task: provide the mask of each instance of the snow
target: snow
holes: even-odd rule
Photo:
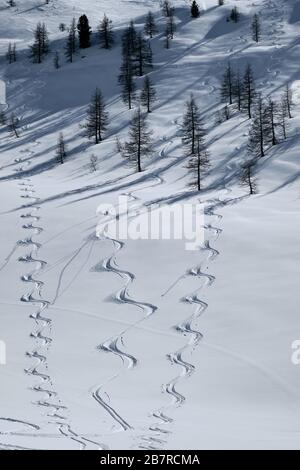
[[[298,1],[296,2],[295,2],[292,13],[291,12],[290,23],[292,24],[296,23],[300,21],[300,2]]]
[[[23,118],[20,139],[16,139],[0,128],[0,179],[1,197],[0,270],[1,340],[7,344],[7,365],[1,366],[0,447],[36,449],[131,449],[299,448],[300,374],[291,361],[293,340],[299,339],[298,290],[299,254],[299,125],[300,88],[298,31],[299,2],[278,0],[238,1],[242,19],[236,26],[225,21],[235,1],[227,0],[225,7],[216,7],[216,0],[206,0],[206,9],[198,20],[190,20],[187,1],[176,1],[177,32],[169,50],[164,50],[162,33],[153,38],[154,68],[151,74],[159,98],[148,121],[155,135],[154,156],[144,161],[145,171],[136,175],[116,151],[115,137],[126,140],[131,113],[121,101],[117,79],[120,62],[120,44],[107,52],[96,46],[77,55],[74,64],[65,63],[62,51],[66,33],[59,32],[58,25],[86,12],[94,29],[105,12],[114,20],[118,37],[131,18],[140,29],[148,9],[154,9],[161,32],[164,24],[157,1],[107,1],[54,0],[48,7],[37,0],[18,0],[17,7],[8,9],[0,1],[0,28],[1,78],[6,82],[8,110]],[[234,68],[252,64],[259,88],[265,94],[278,98],[290,82],[295,104],[289,126],[287,141],[269,150],[257,167],[258,194],[249,198],[237,175],[245,158],[249,123],[245,116],[236,114],[227,122],[216,127],[214,118],[219,107],[219,82],[229,58]],[[187,251],[183,240],[114,241],[96,236],[96,227],[102,215],[96,212],[100,204],[117,204],[119,195],[128,195],[132,219],[152,204],[164,208],[176,203],[198,203],[205,212],[205,244],[197,251]],[[193,91],[207,125],[211,169],[205,180],[205,190],[199,195],[187,188],[189,179],[180,134],[183,105]],[[100,87],[107,102],[111,120],[106,141],[95,147],[81,134],[87,105],[96,86]],[[27,54],[36,22],[44,20],[50,33],[52,55],[40,65],[31,64]],[[255,11],[260,13],[263,27],[263,39],[257,46],[250,38],[250,20]],[[55,153],[58,132],[63,131],[68,145],[68,157],[64,165],[56,165]],[[9,41],[17,42],[18,62],[7,66],[4,56]],[[53,51],[61,52],[62,68],[54,70]],[[98,170],[92,174],[89,163],[92,153],[98,157]],[[29,273],[37,283],[32,285]]]

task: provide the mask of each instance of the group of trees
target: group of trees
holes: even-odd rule
[[[274,101],[272,97],[264,98],[256,89],[255,79],[251,65],[247,64],[242,74],[234,69],[229,61],[222,78],[221,89],[221,98],[225,105],[218,120],[230,119],[232,108],[245,113],[251,121],[247,150],[247,161],[242,165],[241,182],[249,188],[250,195],[256,192],[255,167],[259,158],[263,158],[270,147],[278,144],[287,138],[287,120],[292,117],[292,95],[288,84],[279,102]],[[137,98],[135,78],[145,76],[142,88],[138,98],[138,104],[130,123],[128,140],[122,145],[118,140],[118,150],[139,172],[143,170],[142,160],[152,152],[152,131],[148,125],[148,114],[152,112],[153,104],[157,100],[156,91],[149,74],[153,66],[150,41],[158,31],[153,13],[148,11],[143,32],[137,31],[132,20],[122,35],[122,61],[119,77],[123,100],[131,110]],[[202,190],[202,179],[210,165],[205,129],[195,97],[191,95],[185,106],[181,129],[182,141],[188,161],[187,166],[192,175],[191,185],[198,190]],[[105,138],[109,123],[109,115],[102,92],[97,88],[93,94],[87,110],[87,118],[83,127],[85,135],[97,145]],[[73,62],[74,56],[78,48],[85,49],[91,46],[91,30],[87,16],[82,14],[77,23],[74,18],[68,29],[68,35],[65,48],[65,54],[69,62]],[[34,62],[41,63],[44,57],[49,51],[49,42],[47,29],[44,23],[38,23],[34,35],[34,43],[31,47],[31,56]],[[115,39],[111,20],[105,14],[97,29],[98,42],[102,48],[109,49],[113,46]],[[169,0],[162,0],[161,5],[166,21],[165,37],[167,47],[174,36],[176,25],[173,6]],[[2,110],[0,117],[0,125],[7,125],[11,133],[19,137],[20,122],[12,112],[9,119]],[[58,160],[62,165],[67,155],[67,147],[63,133],[59,133],[56,154]],[[252,37],[255,42],[259,42],[261,35],[261,27],[259,15],[255,14],[251,22]],[[7,58],[9,63],[16,62],[16,44],[9,43]],[[191,17],[199,18],[200,12],[197,2],[193,1],[191,5]],[[228,19],[235,22],[239,21],[239,10],[234,6]],[[97,156],[91,155],[91,168],[95,171],[97,167]],[[54,63],[56,68],[60,67],[59,54],[55,52]],[[224,5],[224,0],[218,0],[218,5]]]
[[[87,15],[82,15],[76,24],[75,18],[73,18],[68,29],[68,34],[65,46],[65,55],[68,62],[73,62],[75,53],[79,49],[85,49],[91,47],[91,36],[92,32]],[[38,23],[38,24],[34,33],[34,42],[31,48],[31,56],[34,63],[42,63],[44,56],[50,51],[49,44],[48,33],[45,24]],[[109,49],[111,48],[114,42],[114,35],[112,27],[112,22],[105,14],[97,29],[97,33],[98,41],[102,48]],[[65,31],[66,27],[63,22],[60,25],[60,30]],[[8,59],[12,56],[8,55]]]
[[[199,190],[202,189],[202,177],[205,171],[209,166],[209,159],[205,139],[205,132],[203,124],[197,104],[193,95],[189,99],[186,104],[186,110],[183,118],[182,129],[182,142],[186,149],[186,154],[188,158],[188,163],[187,168],[193,173],[193,179],[191,185]],[[150,154],[152,150],[152,130],[149,130],[147,115],[139,105],[134,113],[130,123],[129,136],[129,140],[122,146],[118,140],[118,149],[127,160],[135,167],[138,172],[142,172],[142,159]],[[108,124],[108,115],[101,91],[97,89],[93,97],[87,113],[87,121],[84,127],[86,131],[86,135],[90,138],[97,144],[102,140]],[[147,75],[144,82],[144,87],[141,94],[142,99],[141,101],[148,109],[150,96],[155,97],[156,93]],[[60,155],[61,142],[59,140],[58,149]]]
[[[292,93],[288,84],[279,102],[276,101],[271,97],[264,99],[262,95],[258,94],[255,105],[249,137],[248,148],[249,153],[256,159],[264,157],[266,149],[281,142],[287,138],[287,120],[292,118],[291,110],[292,106]]]
[[[240,19],[240,14],[238,9],[237,6],[234,6],[234,7],[231,11],[229,16],[227,20],[230,21],[235,22],[233,23],[238,23]]]
[[[72,63],[77,49],[77,41],[79,48],[84,49],[91,47],[91,36],[92,32],[87,15],[81,15],[76,25],[75,17],[72,21],[68,29],[68,35],[65,48],[65,54],[68,61]],[[41,63],[44,57],[49,51],[49,42],[47,29],[44,23],[38,23],[34,35],[34,42],[31,48],[31,56],[34,63]],[[170,0],[161,0],[161,8],[166,19],[165,32],[165,47],[170,48],[170,39],[173,39],[176,30],[175,9]],[[114,43],[114,35],[112,22],[105,14],[97,28],[97,36],[99,44],[106,49],[110,49]],[[153,13],[150,10],[147,15],[144,30],[145,35],[152,39],[158,30]],[[255,14],[251,25],[253,38],[257,43],[261,36],[261,28],[259,16]],[[15,44],[9,44],[7,54],[7,59],[9,63],[16,61],[16,48]],[[191,7],[191,16],[196,19],[200,14],[200,10],[197,2],[193,0]],[[235,6],[230,15],[229,19],[235,22],[239,21],[239,12]],[[60,23],[60,30],[65,31],[66,27],[64,23]],[[8,2],[10,6],[15,6],[15,2],[12,0],[12,2]],[[223,5],[225,1],[219,0],[218,4]],[[57,61],[53,61],[57,69]]]
[[[156,99],[156,91],[149,77],[145,76],[144,83],[140,96],[140,101],[131,121],[129,135],[129,141],[123,146],[119,145],[119,149],[124,157],[136,165],[137,171],[142,171],[142,157],[148,155],[151,151],[151,139],[152,131],[148,131],[147,114],[151,112],[152,104]],[[101,91],[97,88],[93,95],[87,111],[87,119],[84,125],[85,135],[96,144],[100,143],[103,140],[109,124],[109,115],[106,109],[105,101]],[[146,107],[146,112],[142,111],[142,106]]]
[[[137,32],[132,21],[128,27],[124,32],[122,36],[122,62],[119,77],[119,82],[122,87],[122,96],[124,103],[126,103],[131,110],[136,95],[136,86],[134,80],[134,76],[142,76],[153,67],[152,62],[152,52],[150,44],[143,36],[141,32]],[[151,92],[148,96],[149,100],[149,109],[151,104]]]
[[[48,32],[45,23],[41,23],[39,22],[34,33],[34,42],[30,49],[31,49],[31,55],[33,62],[40,64],[42,61],[44,56],[48,54],[49,50],[49,43]]]
[[[221,86],[221,95],[222,101],[230,105],[236,104],[239,111],[245,111],[251,120],[252,114],[252,110],[256,93],[256,89],[254,76],[251,65],[248,63],[242,76],[239,70],[235,71],[232,67],[230,62],[229,62],[223,75]]]
[[[250,63],[246,67],[242,77],[239,71],[233,70],[232,66],[228,62],[221,84],[221,100],[226,103],[222,116],[218,120],[230,119],[230,110],[233,106],[240,111],[245,112],[251,121],[251,125],[248,142],[248,159],[243,167],[242,180],[243,184],[247,184],[252,195],[255,192],[256,186],[253,176],[258,159],[264,157],[267,149],[281,142],[287,138],[287,120],[292,117],[292,94],[289,85],[287,85],[284,93],[278,103],[271,97],[264,99],[261,94],[257,92],[254,75]]]
[[[63,32],[68,29],[68,34],[65,47],[65,55],[68,62],[73,62],[75,54],[78,48],[85,49],[91,47],[92,30],[87,17],[84,13],[76,23],[75,17],[67,29],[65,23],[60,23],[59,30]],[[34,32],[34,42],[31,48],[31,56],[34,63],[41,63],[50,49],[47,29],[45,23],[38,23]],[[170,39],[173,39],[176,30],[175,9],[170,0],[161,0],[161,7],[166,20],[164,33],[165,37],[165,47],[170,48]],[[115,41],[112,21],[105,15],[97,27],[97,41],[102,48],[109,49],[112,47]],[[158,30],[153,13],[150,10],[147,15],[144,30],[145,35],[152,39]],[[9,44],[7,54],[7,59],[9,63],[15,62],[17,60],[15,44]],[[197,1],[193,0],[191,7],[191,15],[194,19],[200,16],[200,10]],[[256,33],[257,42],[260,35],[260,23],[253,23],[253,28],[256,28]],[[58,52],[55,52],[54,64],[55,68],[59,68]],[[16,6],[15,0],[8,0],[8,6]],[[224,5],[224,0],[218,0],[218,5]]]
[[[255,42],[259,42],[261,38],[261,25],[260,16],[256,13],[255,13],[252,19],[251,24],[251,32],[252,38]],[[231,11],[231,12],[227,20],[235,23],[239,22],[240,18],[240,14],[237,7],[235,6]]]
[[[65,56],[69,62],[73,62],[75,54],[78,48],[85,49],[91,47],[91,40],[92,30],[87,17],[84,13],[79,19],[76,25],[75,17],[72,21],[68,29],[68,35],[65,47]],[[41,63],[50,50],[49,43],[48,32],[45,24],[39,22],[34,32],[34,42],[31,48],[31,56],[34,63]],[[170,39],[173,39],[176,30],[175,13],[175,9],[170,0],[162,0],[161,3],[162,10],[166,18],[165,35],[165,47],[170,48]],[[102,48],[109,49],[112,47],[115,41],[112,22],[105,14],[97,28],[97,36],[98,42]],[[153,13],[150,10],[147,15],[144,30],[145,35],[152,39],[158,30]],[[7,54],[7,59],[10,64],[16,61],[16,44],[9,44]],[[195,18],[200,15],[200,11],[197,2],[194,0],[191,7],[191,16]],[[142,54],[146,53],[142,35],[143,34],[139,33],[140,48]],[[61,22],[59,26],[60,31],[66,31],[66,25]],[[55,67],[58,68],[58,53],[55,52],[56,58],[54,62]],[[10,6],[15,6],[14,0],[9,3]],[[124,46],[123,39],[121,44]]]
[[[242,184],[247,185],[249,189],[250,194],[254,194],[256,191],[255,168],[258,160],[264,157],[267,150],[271,147],[278,144],[287,138],[287,120],[293,117],[291,113],[292,105],[292,94],[288,84],[279,102],[274,101],[272,97],[264,99],[261,94],[257,95],[248,141],[248,158],[243,166],[242,177]]]
[[[255,13],[252,19],[251,24],[251,32],[252,38],[255,42],[259,42],[261,38],[261,25],[260,16],[256,13]],[[240,14],[238,8],[235,6],[231,11],[230,15],[227,19],[227,21],[231,21],[235,23],[238,23],[240,19]]]

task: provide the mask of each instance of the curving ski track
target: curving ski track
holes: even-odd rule
[[[134,369],[138,364],[138,359],[133,355],[123,351],[124,343],[124,337],[128,331],[132,330],[150,316],[156,312],[157,307],[153,304],[136,300],[131,297],[129,293],[129,289],[135,279],[135,275],[129,271],[119,268],[116,258],[118,254],[125,246],[125,242],[113,238],[105,234],[105,229],[111,220],[108,220],[103,230],[102,238],[111,241],[115,249],[112,255],[103,260],[101,264],[94,267],[94,271],[103,271],[113,273],[125,280],[125,284],[113,295],[113,301],[122,304],[128,304],[134,307],[141,309],[144,315],[140,320],[129,326],[117,336],[109,339],[103,343],[97,346],[97,350],[107,353],[113,354],[120,358],[126,370]],[[133,428],[128,421],[121,416],[103,397],[103,390],[106,385],[120,376],[124,369],[113,376],[104,384],[97,385],[92,392],[93,397],[110,415],[121,427],[121,430],[126,431]],[[162,184],[164,182],[160,176],[155,176],[155,182],[131,191],[125,194],[128,198],[135,202],[139,201],[139,198],[132,194],[147,188]],[[144,207],[142,202],[139,207],[135,206],[132,212],[129,211],[129,217],[135,218],[140,212],[139,211]]]
[[[196,277],[203,281],[202,285],[195,291],[184,296],[180,301],[188,304],[194,307],[194,312],[187,318],[173,327],[174,330],[185,336],[189,336],[188,342],[178,350],[167,355],[167,360],[173,365],[180,367],[180,373],[171,380],[162,385],[162,391],[171,397],[170,404],[150,414],[158,420],[148,428],[153,432],[152,436],[143,438],[145,443],[138,446],[142,449],[157,450],[163,448],[165,442],[162,437],[171,431],[162,427],[173,423],[173,419],[166,414],[166,410],[175,407],[180,407],[185,403],[186,397],[178,391],[177,386],[182,380],[187,380],[196,370],[196,366],[184,360],[184,355],[188,353],[192,354],[195,349],[203,338],[203,334],[196,327],[197,322],[207,309],[209,305],[201,299],[199,295],[205,288],[212,286],[215,281],[215,276],[202,272],[202,265],[211,262],[217,258],[219,254],[218,250],[211,246],[213,242],[217,241],[223,230],[209,223],[204,226],[206,231],[213,233],[213,239],[209,238],[205,241],[202,250],[208,253],[206,261],[195,267],[188,269],[162,296],[166,296],[180,281],[189,277]],[[206,201],[205,215],[221,221],[223,216],[215,212],[218,207],[223,207],[227,205],[238,203],[249,195],[222,200],[218,199],[210,200]]]

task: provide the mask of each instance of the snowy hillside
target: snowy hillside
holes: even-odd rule
[[[223,7],[215,0],[197,1],[201,11],[199,18],[191,18],[189,0],[172,0],[176,30],[166,49],[166,19],[157,0],[50,0],[48,6],[40,0],[16,0],[16,6],[7,7],[7,1],[0,0],[0,79],[6,84],[6,99],[0,88],[0,110],[7,120],[0,127],[0,350],[0,377],[0,449],[299,449],[300,368],[292,362],[292,343],[300,337],[300,323],[298,311],[299,248],[300,44],[300,2],[296,0],[225,0]],[[129,127],[139,105],[136,99],[131,110],[123,101],[118,80],[122,58],[121,38],[130,21],[142,32],[149,9],[153,12],[158,31],[150,41],[153,54],[153,68],[147,71],[158,96],[147,119],[153,141],[153,152],[142,158],[142,172],[138,172],[116,148],[129,140]],[[276,126],[277,145],[267,145],[264,154],[249,171],[257,190],[250,196],[248,184],[241,185],[241,176],[249,159],[249,135],[253,121],[234,105],[220,102],[220,86],[228,64],[242,75],[249,64],[255,79],[257,95],[280,103],[288,90],[292,97],[291,118],[286,116],[286,139],[282,138],[282,124]],[[120,195],[128,202],[130,223],[143,225],[145,212],[189,205],[205,215],[198,235],[205,237],[195,250],[187,250],[185,240],[117,238],[102,230],[114,215],[104,207],[117,207]],[[182,120],[191,92],[196,100],[206,133],[206,148],[211,163],[201,180],[201,191],[190,187],[191,176],[183,140]],[[101,90],[110,116],[105,137],[97,146],[84,135],[88,105],[97,86]],[[76,50],[72,64],[64,54],[68,31],[58,27],[86,14],[92,27],[91,47]],[[40,64],[33,62],[29,48],[38,22],[45,23],[48,31],[50,51]],[[105,14],[111,19],[116,43],[106,51],[98,45],[97,26]],[[57,159],[57,140],[62,132],[67,151],[62,165]],[[262,33],[257,43],[252,38],[251,23],[258,13]],[[6,55],[9,44],[16,44],[17,60],[9,64]],[[138,93],[144,85],[144,76],[134,78]],[[239,21],[228,20],[233,8],[238,7]],[[59,69],[54,66],[55,56],[59,61]],[[228,110],[229,120],[222,115]]]

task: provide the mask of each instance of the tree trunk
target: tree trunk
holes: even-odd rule
[[[201,164],[200,160],[199,149],[198,150],[198,158],[197,167],[198,165],[197,171],[197,175],[198,191],[202,190],[201,189]]]
[[[139,115],[139,119],[138,136],[138,168],[138,172],[140,172],[142,171],[141,166],[141,120]]]

